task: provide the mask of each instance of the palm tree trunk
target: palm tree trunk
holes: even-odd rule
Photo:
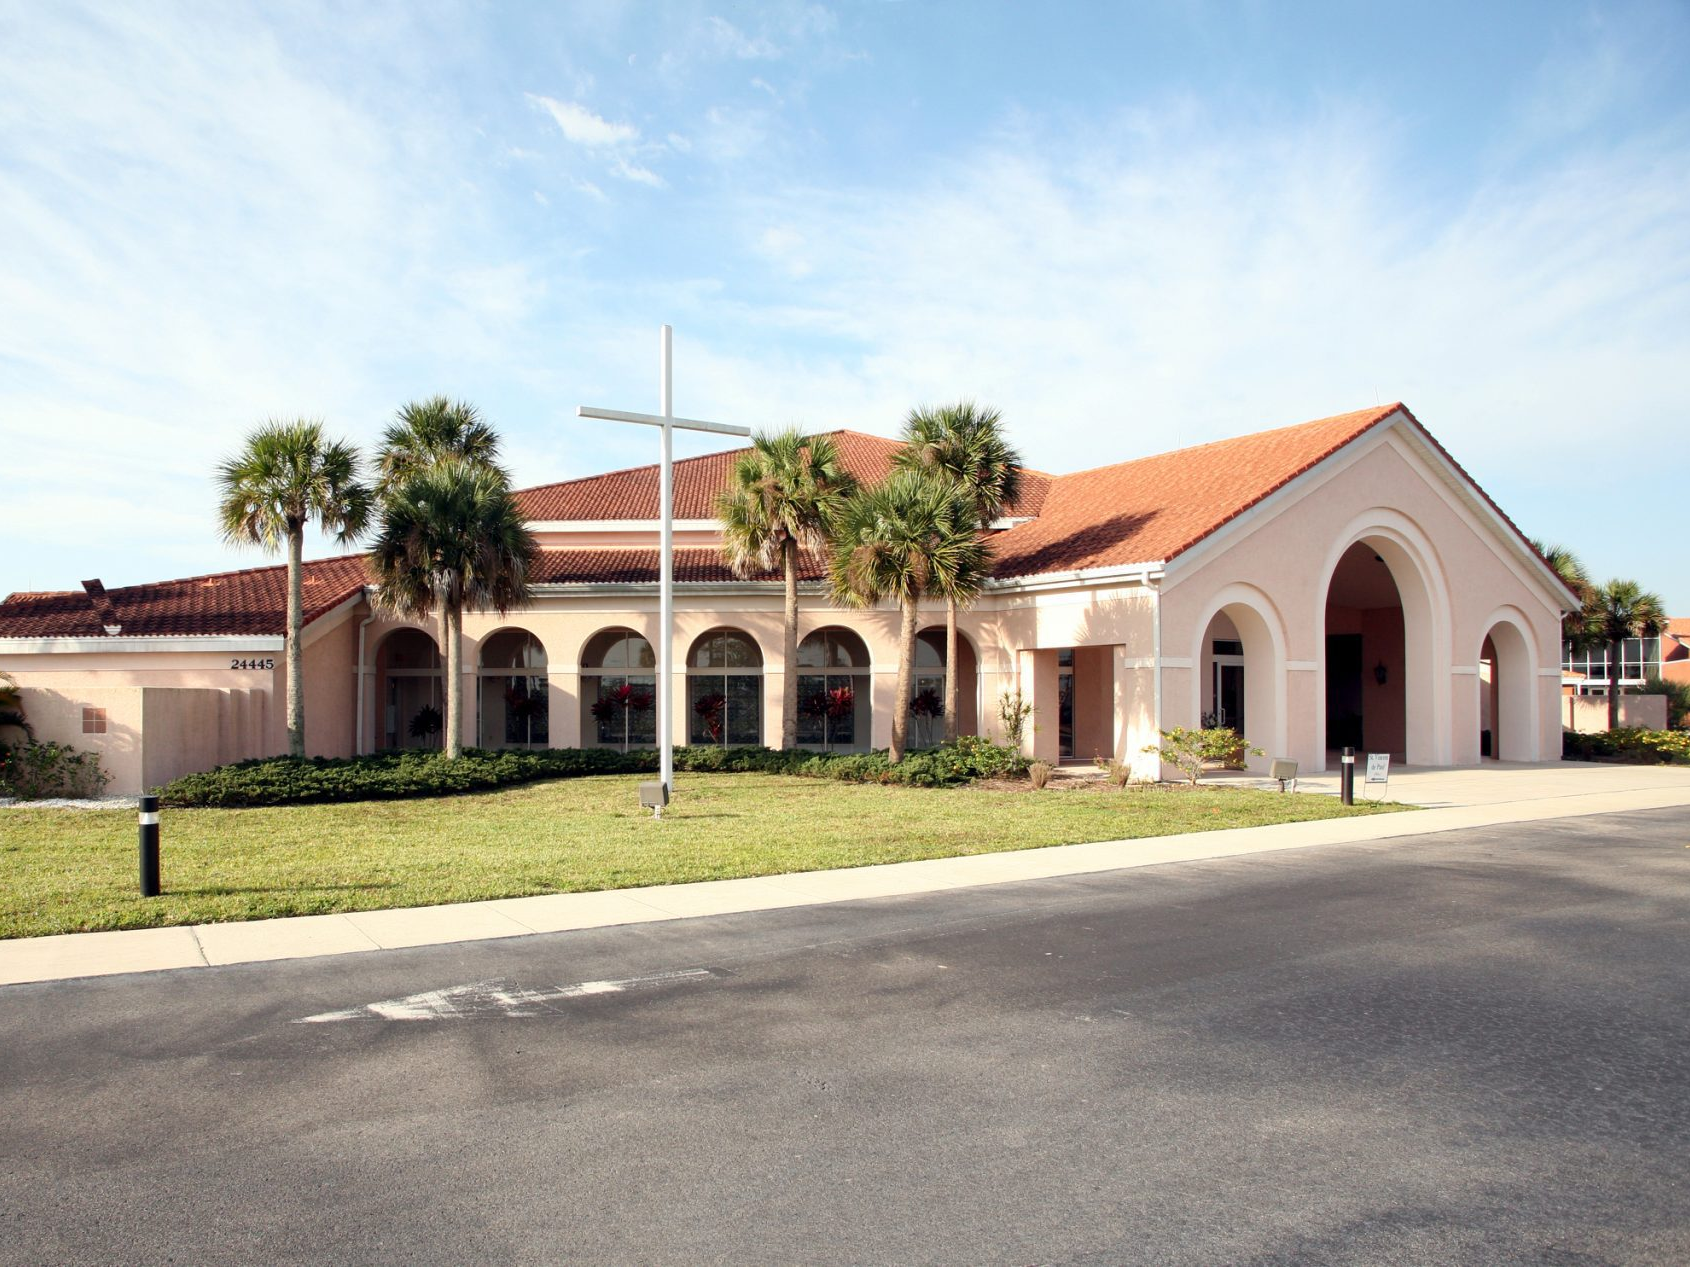
[[[903,606],[899,663],[892,721],[890,759],[894,764],[902,760],[907,743],[913,676],[913,665],[918,621],[917,596],[913,594],[904,599]]]
[[[797,745],[798,678],[797,665],[798,653],[797,540],[790,537],[783,544],[785,594],[783,660],[784,665],[781,748],[793,750]]]
[[[1610,731],[1618,729],[1620,724],[1620,690],[1622,642],[1614,641],[1609,644],[1609,656],[1608,727]]]
[[[288,528],[286,666],[286,724],[289,755],[298,759],[305,756],[302,634],[303,630],[302,560],[303,544],[303,524],[289,521]]]
[[[957,606],[954,597],[947,596],[946,660],[944,710],[944,738],[947,743],[956,741],[958,730],[957,712],[958,704],[958,647]]]
[[[448,758],[455,759],[462,755],[461,727],[462,705],[462,612],[458,605],[450,604],[445,607],[446,663],[446,708],[445,727],[446,733],[445,750]]]

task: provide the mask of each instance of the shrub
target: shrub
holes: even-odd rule
[[[1096,754],[1093,761],[1104,771],[1107,782],[1118,789],[1124,789],[1132,780],[1132,767],[1130,763]]]
[[[1006,691],[1001,694],[999,704],[999,719],[1004,728],[1006,742],[1009,747],[1019,751],[1023,745],[1027,727],[1034,711],[1033,702],[1025,700],[1018,687],[1013,693]]]
[[[1053,766],[1043,761],[1034,761],[1028,768],[1028,773],[1034,789],[1042,789],[1046,787],[1053,773]]]
[[[30,740],[23,743],[0,747],[0,794],[21,799],[70,798],[90,798],[99,796],[112,777],[102,767],[97,753],[79,751],[68,745]]]
[[[1621,728],[1615,730],[1590,734],[1563,731],[1563,757],[1570,760],[1601,761],[1630,764],[1690,764],[1690,731],[1648,730],[1637,728]]]
[[[183,777],[159,789],[162,804],[171,807],[245,807],[319,802],[392,799],[474,792],[540,780],[594,775],[656,772],[659,753],[650,749],[623,752],[609,748],[583,749],[503,750],[468,749],[454,761],[437,750],[387,752],[356,758],[268,758],[251,760]],[[1020,772],[1025,766],[1015,752],[971,735],[953,743],[909,754],[895,765],[884,751],[832,753],[709,745],[676,748],[675,768],[683,772],[771,773],[849,781],[934,787]]]
[[[1161,731],[1162,743],[1143,747],[1142,752],[1159,754],[1162,761],[1179,769],[1188,777],[1192,787],[1198,783],[1205,763],[1211,761],[1234,765],[1248,755],[1263,755],[1263,750],[1250,745],[1236,732],[1227,728],[1210,728],[1198,730],[1176,727]]]

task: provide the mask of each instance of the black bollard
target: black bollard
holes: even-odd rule
[[[1353,748],[1347,746],[1342,749],[1341,760],[1341,804],[1348,806],[1354,804],[1354,779],[1355,757]]]
[[[153,897],[161,894],[160,876],[159,821],[159,798],[155,795],[144,795],[139,798],[139,857],[140,889],[142,897]]]

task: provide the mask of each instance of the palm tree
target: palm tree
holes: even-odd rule
[[[1588,645],[1607,645],[1609,679],[1608,696],[1609,730],[1619,727],[1621,674],[1623,642],[1629,638],[1657,637],[1667,621],[1663,602],[1658,595],[1644,590],[1633,580],[1615,579],[1590,590],[1582,615]]]
[[[326,440],[321,421],[268,421],[247,436],[244,449],[218,466],[220,531],[228,543],[257,545],[271,552],[285,547],[287,554],[286,644],[286,723],[290,756],[304,757],[304,735],[302,554],[305,523],[313,518],[341,545],[363,534],[371,513],[371,492],[360,480],[361,459],[356,449],[346,442]]]
[[[1002,435],[1000,412],[966,401],[936,409],[920,408],[909,413],[903,428],[904,448],[894,455],[895,466],[914,469],[949,478],[960,485],[973,506],[977,526],[983,531],[1019,497],[1021,457]],[[947,742],[956,739],[958,708],[958,605],[972,599],[978,587],[968,592],[946,591],[947,608],[944,736]]]
[[[835,600],[861,608],[885,599],[895,600],[902,609],[899,664],[890,753],[893,763],[902,759],[907,740],[919,600],[926,594],[960,593],[983,577],[989,560],[977,529],[976,508],[959,484],[906,469],[893,471],[884,481],[855,495],[837,520],[830,564],[830,584]]]
[[[449,457],[416,471],[388,489],[370,558],[379,607],[403,616],[426,619],[437,607],[442,614],[446,647],[446,754],[453,759],[462,754],[462,614],[465,607],[495,609],[502,615],[529,602],[528,573],[536,548],[502,470]]]
[[[1557,544],[1549,543],[1535,537],[1529,539],[1532,546],[1563,582],[1578,597],[1579,609],[1563,616],[1562,627],[1564,640],[1581,649],[1588,645],[1584,623],[1584,610],[1588,603],[1592,588],[1588,575],[1582,563],[1571,549]]]
[[[447,458],[457,458],[474,465],[502,471],[498,463],[499,438],[495,430],[481,418],[476,407],[464,401],[453,402],[441,394],[427,399],[407,404],[398,411],[395,422],[384,429],[379,450],[377,491],[382,497],[413,474]]]
[[[34,741],[34,732],[23,711],[21,689],[14,678],[8,673],[0,672],[0,728],[13,727],[21,730],[29,741]]]
[[[822,548],[829,542],[832,523],[855,490],[856,481],[843,467],[833,440],[826,436],[807,436],[794,427],[778,433],[760,433],[734,465],[730,487],[716,497],[716,513],[722,524],[722,554],[741,577],[781,564],[785,582],[782,734],[781,747],[792,748],[797,744],[798,679],[797,666],[798,625],[797,578],[799,550]]]

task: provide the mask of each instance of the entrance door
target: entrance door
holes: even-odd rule
[[[1362,662],[1362,635],[1327,635],[1326,642],[1327,748],[1338,749],[1346,746],[1363,749]]]
[[[1212,696],[1214,703],[1214,726],[1231,729],[1242,736],[1245,732],[1245,706],[1244,665],[1242,657],[1220,656],[1216,655],[1213,666]]]
[[[1065,649],[1059,653],[1058,661],[1059,735],[1059,759],[1072,759],[1075,755],[1074,693],[1074,655],[1072,649]]]

